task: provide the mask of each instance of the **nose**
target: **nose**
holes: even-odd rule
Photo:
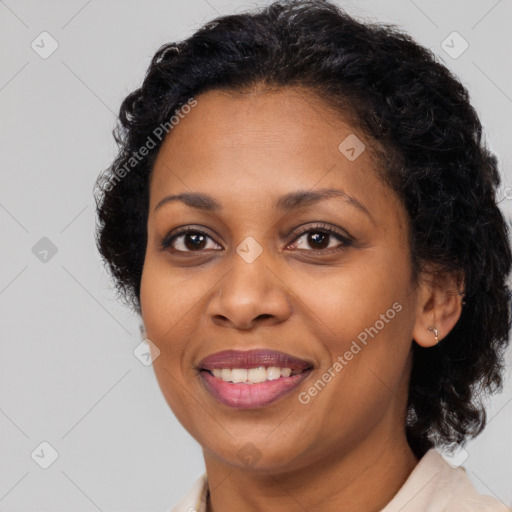
[[[283,322],[290,317],[292,309],[287,285],[279,278],[277,268],[272,268],[271,258],[260,255],[255,261],[248,263],[237,254],[234,254],[232,268],[219,283],[216,291],[208,305],[208,314],[215,325],[242,330],[250,330],[259,325],[274,325]]]

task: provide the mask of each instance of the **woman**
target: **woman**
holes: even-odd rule
[[[451,468],[437,452],[475,437],[486,424],[481,395],[500,388],[510,323],[510,294],[505,282],[512,263],[506,225],[494,197],[500,180],[496,160],[481,141],[481,124],[461,83],[426,50],[393,27],[359,23],[326,1],[278,2],[259,12],[218,18],[181,43],[164,45],[154,56],[142,86],[123,101],[116,138],[121,149],[117,158],[98,180],[98,246],[125,300],[142,315],[160,388],[177,418],[203,448],[206,472],[173,511],[329,510],[394,512],[508,510],[499,500],[478,494],[462,468]]]

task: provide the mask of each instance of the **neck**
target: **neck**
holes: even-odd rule
[[[313,510],[353,512],[379,512],[393,497],[404,483],[418,462],[407,442],[404,435],[384,443],[368,440],[349,451],[342,453],[334,453],[302,468],[287,472],[276,473],[236,468],[221,461],[205,451],[205,461],[210,493],[208,512],[218,512],[228,510],[237,510],[241,512],[276,512],[284,510]]]

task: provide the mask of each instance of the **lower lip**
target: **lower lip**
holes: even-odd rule
[[[254,384],[240,383],[232,383],[213,376],[209,371],[204,370],[200,372],[200,376],[207,390],[217,399],[222,403],[232,408],[249,409],[260,408],[269,405],[298,387],[305,378],[313,371],[310,369],[299,374],[288,377],[281,377],[277,379]]]

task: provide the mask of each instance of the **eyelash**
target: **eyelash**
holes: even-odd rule
[[[352,245],[353,238],[343,235],[339,232],[328,225],[322,223],[318,223],[312,226],[307,226],[294,235],[294,238],[289,245],[297,242],[304,234],[311,233],[317,233],[327,235],[331,235],[338,239],[341,243],[338,247],[322,249],[309,249],[304,252],[309,252],[327,254],[340,251]],[[189,226],[175,233],[171,233],[166,236],[159,245],[161,250],[168,250],[176,239],[190,233],[201,235],[212,239],[209,234],[202,230]],[[176,250],[171,251],[175,254],[184,255],[194,253],[200,253],[206,249],[202,249],[197,251],[190,250],[186,251]],[[217,251],[218,249],[213,249]]]

